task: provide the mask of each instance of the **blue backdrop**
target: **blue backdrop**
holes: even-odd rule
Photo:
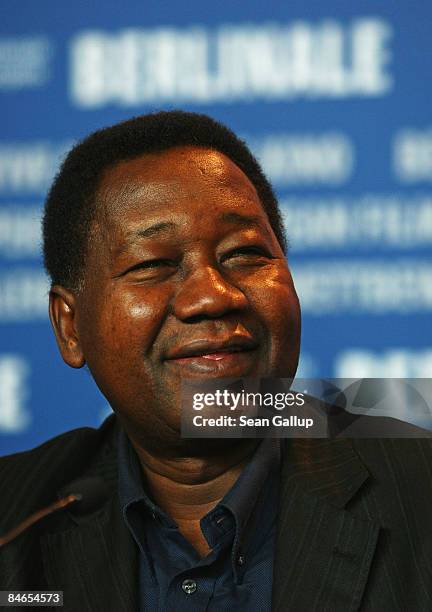
[[[291,245],[289,256],[303,311],[302,376],[364,377],[431,377],[432,367],[431,315],[432,307],[432,131],[431,106],[432,80],[431,5],[421,0],[400,3],[365,0],[361,3],[261,2],[143,2],[58,3],[2,0],[0,11],[0,104],[2,125],[0,144],[0,454],[25,449],[71,427],[99,423],[109,409],[85,370],[71,371],[61,361],[47,320],[47,284],[40,258],[40,217],[45,193],[67,147],[90,131],[136,114],[163,108],[183,108],[207,113],[225,122],[249,142],[276,188],[284,213]]]

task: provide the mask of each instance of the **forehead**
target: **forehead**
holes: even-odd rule
[[[154,218],[174,213],[201,214],[204,208],[208,214],[214,209],[223,208],[227,206],[251,213],[266,217],[255,188],[249,179],[237,165],[225,155],[217,151],[196,147],[180,147],[157,153],[146,154],[137,158],[120,162],[104,172],[97,193],[98,212],[102,214],[105,223],[114,224],[121,223],[126,215],[148,216]]]

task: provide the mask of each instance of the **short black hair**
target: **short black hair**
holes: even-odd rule
[[[282,219],[275,195],[259,164],[245,143],[224,125],[203,114],[173,110],[142,115],[92,133],[73,148],[66,157],[51,187],[46,200],[43,221],[43,251],[45,267],[53,285],[59,284],[67,288],[77,290],[80,286],[84,271],[90,228],[96,209],[95,203],[97,190],[102,173],[109,167],[121,161],[135,158],[147,153],[159,152],[180,146],[196,146],[216,150],[226,155],[244,172],[255,188],[274,232],[284,252],[286,252],[286,241]]]

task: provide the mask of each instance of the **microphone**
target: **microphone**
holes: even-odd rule
[[[94,511],[108,499],[108,488],[104,480],[98,477],[91,477],[86,479],[76,480],[62,487],[58,492],[59,499],[53,502],[47,506],[35,512],[7,533],[0,537],[0,548],[11,542],[33,525],[48,515],[59,510],[62,510],[70,507],[71,514],[77,517],[81,515],[89,514]]]
[[[78,516],[92,513],[108,499],[109,495],[109,490],[105,480],[99,477],[91,477],[83,479],[75,480],[63,487],[58,492],[59,498],[64,498],[73,495],[79,503],[75,504],[70,510],[71,514]]]

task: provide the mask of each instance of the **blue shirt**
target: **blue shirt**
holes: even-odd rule
[[[271,600],[274,540],[277,509],[280,460],[280,441],[276,439],[264,439],[234,485],[217,506],[200,520],[202,532],[212,551],[203,559],[180,532],[175,522],[154,503],[146,492],[142,470],[137,456],[125,433],[121,430],[119,438],[119,493],[124,519],[139,548],[139,587],[141,612],[211,612],[234,611],[263,612],[271,609]]]

